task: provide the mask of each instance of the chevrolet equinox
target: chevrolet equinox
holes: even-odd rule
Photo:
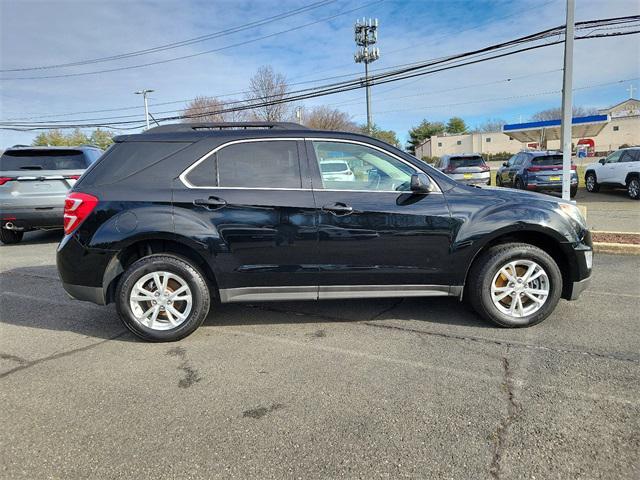
[[[74,298],[103,305],[114,302],[124,324],[137,336],[150,341],[172,341],[186,337],[201,325],[214,303],[392,297],[422,297],[451,296],[468,301],[480,316],[506,328],[536,325],[550,315],[561,298],[574,301],[589,283],[592,265],[592,242],[581,213],[573,204],[551,197],[512,189],[481,188],[463,185],[410,155],[383,142],[358,134],[314,130],[288,123],[165,124],[140,134],[117,137],[113,146],[83,174],[66,197],[64,212],[65,235],[57,249],[57,264],[65,290]],[[337,161],[346,163],[353,176],[336,176],[322,166]]]

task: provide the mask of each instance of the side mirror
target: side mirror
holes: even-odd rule
[[[422,173],[416,173],[411,176],[410,184],[410,188],[412,192],[417,193],[428,193],[432,191],[432,187],[431,182],[429,178],[426,174]]]
[[[606,158],[601,158],[599,161],[600,164],[604,165],[606,162]]]
[[[507,167],[508,167],[508,162],[503,162],[502,166]]]

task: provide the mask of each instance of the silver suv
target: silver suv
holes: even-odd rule
[[[490,185],[490,181],[491,175],[489,166],[481,154],[466,154],[446,155],[440,158],[436,168],[437,168],[455,180],[470,185]]]
[[[0,241],[5,244],[18,243],[22,238],[25,231],[37,229],[58,229],[63,227],[63,208],[67,191],[72,187],[89,165],[99,158],[103,152],[99,148],[90,146],[78,147],[15,147],[7,149],[0,158]]]

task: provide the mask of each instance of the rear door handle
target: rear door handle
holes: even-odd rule
[[[331,213],[335,215],[348,215],[353,213],[353,208],[350,206],[340,202],[335,202],[337,203],[328,204],[322,207],[322,210]]]
[[[208,209],[213,210],[219,209],[224,207],[228,204],[225,200],[218,197],[211,196],[206,199],[197,199],[193,201],[193,204],[197,206],[202,206]]]

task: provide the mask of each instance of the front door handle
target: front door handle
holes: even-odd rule
[[[210,210],[214,210],[222,208],[228,204],[225,200],[218,197],[211,196],[206,199],[197,199],[193,201],[193,204],[197,206],[202,206]]]
[[[331,213],[335,215],[348,215],[353,213],[353,208],[350,206],[340,202],[335,202],[337,203],[328,204],[322,207],[322,210]]]

